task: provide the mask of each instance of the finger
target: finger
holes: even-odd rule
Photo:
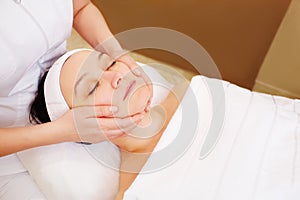
[[[143,118],[144,116],[141,114],[130,117],[124,118],[113,118],[113,121],[109,121],[108,119],[110,118],[105,118],[107,119],[102,122],[105,123],[106,123],[105,126],[106,127],[105,130],[109,130],[113,131],[120,130],[124,132],[128,131],[136,127],[138,127],[137,126]]]
[[[118,58],[116,59],[118,60],[125,63],[125,64],[132,65],[136,65],[137,66],[136,62],[135,61],[130,55],[126,54],[124,55],[122,55]]]
[[[104,131],[102,130],[101,132],[105,137],[109,139],[113,139],[119,137],[129,134],[130,130],[134,129],[137,125],[133,123],[134,124],[129,125],[128,124],[126,128],[122,128],[111,130],[113,129]]]
[[[89,118],[95,115],[94,106],[77,106],[79,107],[75,107],[72,109],[75,116],[76,117],[80,119],[83,118]]]
[[[137,76],[139,76],[143,73],[140,71],[142,71],[139,66],[136,62],[131,56],[127,55],[125,55],[121,56],[118,60],[118,61],[122,62],[128,66],[128,67],[133,73],[134,74]]]
[[[131,70],[134,75],[139,76],[143,78],[147,84],[150,84],[151,82],[151,80],[143,70],[130,55],[126,54],[128,55],[125,55],[119,58],[119,62],[120,61],[127,65],[130,70]]]
[[[118,60],[124,63],[125,63],[132,72],[135,75],[143,78],[147,85],[149,89],[150,93],[150,97],[146,107],[149,107],[151,103],[151,100],[153,96],[153,87],[151,79],[149,77],[143,70],[136,62],[132,57],[127,54],[128,55],[121,56]],[[148,110],[150,109],[146,109],[146,111]]]
[[[127,134],[121,131],[116,130],[114,131],[105,132],[104,134],[106,138],[106,139],[110,140],[115,139],[117,138],[126,136]]]
[[[105,131],[106,132],[110,131],[111,132],[121,131],[125,132],[132,129],[132,128],[136,127],[139,122],[143,119],[144,115],[142,114],[138,114],[131,117],[121,118],[99,118],[97,119],[98,123],[101,128],[100,129]]]
[[[114,132],[110,133],[112,132],[108,132],[106,133],[105,134],[106,138],[108,138],[110,140],[115,139],[119,137],[123,137],[127,135],[126,133],[122,132],[112,133]]]
[[[86,118],[106,117],[111,117],[118,111],[118,107],[116,106],[106,106],[101,105],[97,106],[82,106],[74,108],[74,112],[80,114],[80,115],[85,117]]]
[[[95,106],[95,117],[109,117],[114,116],[112,115],[118,111],[118,107],[114,106]]]

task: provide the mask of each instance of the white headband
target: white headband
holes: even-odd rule
[[[80,51],[86,50],[93,51],[90,49],[77,49],[69,51],[59,58],[52,66],[48,72],[44,85],[44,92],[46,107],[51,121],[53,121],[57,119],[67,112],[69,109],[69,107],[66,102],[61,91],[60,84],[60,73],[63,65],[68,58],[72,55]]]

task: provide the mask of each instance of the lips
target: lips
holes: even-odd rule
[[[136,81],[134,80],[132,81],[131,82],[128,86],[124,95],[123,100],[124,101],[131,91],[136,83]]]

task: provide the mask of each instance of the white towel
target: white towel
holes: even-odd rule
[[[180,105],[180,109],[176,112],[156,148],[155,153],[150,156],[142,171],[148,173],[140,173],[123,198],[127,200],[134,198],[141,200],[182,199],[228,200],[253,199],[262,200],[286,199],[291,200],[300,199],[300,136],[299,101],[290,99],[253,92],[226,82],[201,76],[197,76],[192,79],[191,86]],[[175,146],[174,150],[179,149],[183,150],[177,157],[171,154],[165,154],[164,150],[170,148],[175,140],[183,133],[190,141],[185,144],[185,149],[180,145]],[[219,111],[222,119],[222,100],[225,110],[224,121],[220,125],[220,130],[216,133],[210,130],[219,124],[209,127],[213,121],[214,108],[221,105],[215,112]],[[191,120],[190,126],[194,126],[192,121],[197,113],[197,127],[190,130],[195,130],[195,135],[186,129],[174,130],[175,124],[178,128],[178,123],[184,124]],[[210,89],[213,84],[220,84],[224,89],[224,99],[219,95],[219,105],[214,104],[216,97]],[[193,94],[198,104],[194,104],[195,113],[187,117],[183,113],[191,107]],[[209,143],[206,157],[200,157],[200,152],[207,147]],[[208,134],[217,134],[213,138]],[[169,159],[169,164],[163,161]],[[168,157],[174,157],[173,161]],[[210,142],[207,138],[212,138]]]

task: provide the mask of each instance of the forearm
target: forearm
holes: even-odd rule
[[[40,146],[52,144],[63,142],[70,140],[70,137],[66,136],[65,134],[61,134],[52,124],[53,123],[47,123],[39,125],[25,127],[7,128],[0,128],[0,139],[1,143],[0,148],[0,157],[13,153],[27,149]]]
[[[112,37],[113,35],[110,30],[103,16],[96,6],[89,1],[83,0],[82,1],[74,0],[74,22],[73,26],[76,31],[93,47],[95,48],[96,46],[100,44],[107,39]],[[119,46],[115,47],[113,48],[119,48]]]

